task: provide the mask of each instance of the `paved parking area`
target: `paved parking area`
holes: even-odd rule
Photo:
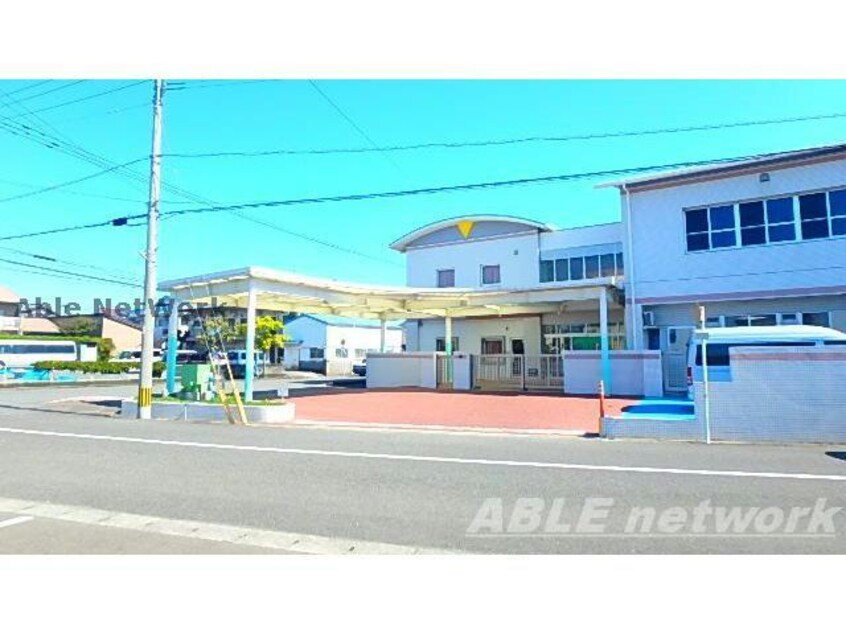
[[[407,389],[377,390],[338,389],[298,396],[294,392],[291,397],[297,408],[297,418],[305,420],[364,423],[476,428],[483,429],[580,431],[594,434],[598,430],[599,404],[595,397],[579,397],[554,394],[448,392]],[[622,408],[637,401],[626,399],[606,399],[606,414],[618,415]]]

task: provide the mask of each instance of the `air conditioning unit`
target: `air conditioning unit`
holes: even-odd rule
[[[650,327],[655,326],[655,315],[653,311],[644,311],[642,314],[643,327]]]

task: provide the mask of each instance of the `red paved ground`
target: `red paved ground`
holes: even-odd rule
[[[363,423],[429,425],[483,428],[580,430],[588,432],[598,432],[598,400],[594,397],[578,397],[558,395],[470,393],[466,392],[440,392],[417,390],[365,390],[341,389],[336,391],[293,397],[298,419]],[[618,414],[623,407],[637,401],[626,399],[606,399],[606,414]]]

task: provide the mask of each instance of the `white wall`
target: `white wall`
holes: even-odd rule
[[[805,289],[839,287],[846,292],[842,270],[846,265],[846,237],[732,248],[714,251],[686,252],[684,209],[787,195],[846,186],[846,160],[780,170],[761,169],[770,173],[770,182],[760,182],[758,173],[678,186],[653,189],[631,194],[634,267],[637,301],[646,304],[674,301],[676,297],[701,298],[714,294],[721,295],[779,293],[785,289]],[[626,251],[627,275],[630,281],[632,256]],[[626,198],[621,196],[623,207]]]
[[[719,440],[846,443],[846,394],[842,387],[846,382],[846,348],[829,346],[825,347],[734,347],[730,352],[731,380],[709,383],[712,438]],[[696,414],[701,428],[705,429],[702,383],[695,383]]]
[[[541,250],[566,249],[603,244],[618,243],[622,241],[622,223],[616,222],[605,224],[571,228],[541,234]]]
[[[368,356],[367,363],[366,384],[368,388],[419,387],[434,389],[436,385],[436,355],[432,353],[419,353],[391,354],[373,353]]]
[[[302,359],[309,360],[308,347],[325,348],[325,358],[330,359],[334,358],[336,349],[342,346],[342,340],[349,353],[349,358],[354,358],[355,349],[372,350],[380,350],[380,327],[341,326],[329,325],[307,317],[301,317],[286,324],[285,329],[285,334],[294,341],[302,341]],[[401,352],[403,339],[403,332],[401,328],[388,328],[386,335],[386,344],[389,351]]]
[[[500,265],[501,284],[495,286],[487,285],[483,288],[523,288],[537,285],[539,280],[539,241],[537,233],[526,234],[448,244],[440,246],[410,248],[406,254],[407,284],[414,287],[437,287],[437,269],[455,269],[455,287],[481,288],[481,265]]]
[[[356,349],[379,351],[381,342],[380,327],[370,328],[348,326],[328,326],[326,333],[326,357],[334,357],[336,348],[343,346],[347,348],[350,359],[354,357]],[[398,352],[402,350],[403,333],[401,328],[389,328],[386,332],[386,352]]]
[[[540,348],[541,335],[539,315],[530,317],[473,319],[453,319],[452,324],[453,336],[459,338],[459,351],[474,354],[481,354],[481,338],[486,337],[505,337],[505,353],[511,353],[511,339],[520,339],[524,341],[526,355],[537,355],[541,353]],[[409,327],[417,331],[418,346],[421,351],[435,351],[437,337],[445,337],[445,325],[443,319],[421,320],[421,325],[418,329],[415,321],[410,322]]]
[[[616,395],[658,397],[663,395],[661,356],[660,351],[610,351],[611,367],[611,384],[606,386],[606,395]],[[602,378],[601,356],[598,352],[588,351],[568,351],[563,354],[564,394],[598,394],[598,383]]]

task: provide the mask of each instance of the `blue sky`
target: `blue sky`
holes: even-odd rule
[[[846,81],[328,81],[318,85],[376,145],[496,139],[537,135],[569,135],[683,126],[846,112]],[[386,191],[728,157],[831,143],[846,140],[846,117],[819,121],[640,137],[461,149],[436,149],[383,153],[212,159],[164,159],[163,180],[207,199],[225,203]],[[286,207],[252,211],[251,215],[376,258],[371,259],[326,247],[222,213],[169,219],[161,224],[160,280],[250,264],[293,270],[305,274],[379,283],[403,283],[403,258],[386,247],[393,239],[423,224],[446,217],[478,213],[514,214],[569,227],[618,220],[620,203],[614,190],[594,190],[595,181],[583,181],[403,198]],[[23,81],[0,81],[0,149],[4,157],[0,174],[0,199],[86,176],[101,169],[8,132],[8,124],[26,124],[67,137],[86,149],[120,163],[149,154],[151,84],[143,83],[114,93],[55,108],[51,106],[131,83],[91,80],[38,96],[69,81],[65,80],[35,86]],[[164,152],[367,147],[370,143],[306,81],[188,82],[187,89],[170,91],[165,97]],[[0,242],[0,283],[29,298],[59,296],[88,304],[93,297],[135,298],[134,290],[109,283],[55,278],[22,266],[32,264],[87,274],[141,276],[144,227],[122,227]],[[0,204],[1,236],[145,212],[146,185],[108,174],[69,187]],[[165,191],[163,211],[198,206]],[[14,249],[74,262],[55,264],[7,250]],[[39,120],[24,116],[26,108],[36,112]],[[136,166],[146,176],[147,164]]]

